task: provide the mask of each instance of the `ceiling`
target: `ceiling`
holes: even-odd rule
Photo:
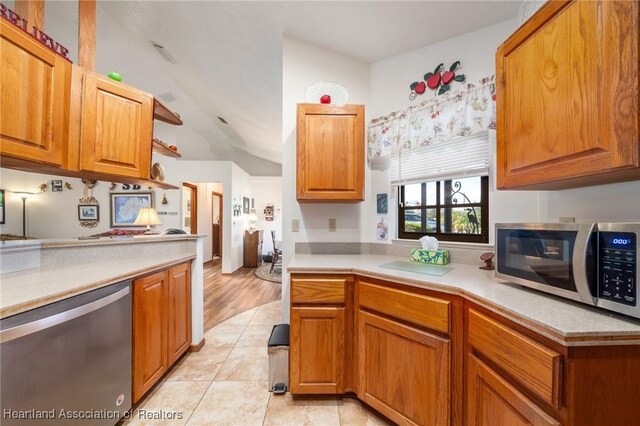
[[[208,142],[217,159],[244,154],[273,163],[281,163],[282,63],[282,35],[315,44],[366,62],[372,62],[514,18],[521,2],[493,1],[436,1],[414,2],[389,1],[369,2],[302,1],[294,2],[235,1],[228,2],[199,1],[139,1],[104,1],[99,3],[98,18],[98,36],[100,36],[101,15],[105,14],[120,27],[171,81],[175,90],[186,97],[193,108],[180,111],[186,124],[193,123],[195,132]],[[162,44],[175,59],[176,65],[165,61],[151,45],[150,41]],[[223,117],[229,124],[222,124],[217,117]],[[101,54],[98,40],[98,60]],[[120,48],[128,49],[126,43]],[[152,78],[146,73],[143,78]]]

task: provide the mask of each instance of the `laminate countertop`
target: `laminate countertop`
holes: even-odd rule
[[[195,253],[186,250],[156,255],[150,255],[125,259],[104,259],[83,264],[78,264],[37,268],[0,275],[0,319],[16,314],[121,281],[139,276],[195,258]]]
[[[477,266],[452,263],[446,266],[454,269],[442,276],[435,276],[380,267],[387,262],[409,259],[385,255],[362,254],[358,255],[328,255],[296,254],[287,267],[289,273],[311,273],[326,274],[345,273],[385,280],[407,285],[461,296],[555,341],[568,346],[640,344],[640,320],[611,313],[607,311],[550,295],[496,279],[494,271],[479,270]]]

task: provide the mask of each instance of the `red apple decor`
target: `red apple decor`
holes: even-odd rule
[[[323,104],[330,104],[331,102],[331,97],[329,95],[325,94],[320,99],[320,103]]]
[[[460,61],[455,61],[450,67],[448,71],[441,72],[444,66],[443,62],[435,68],[434,72],[429,72],[424,75],[424,81],[411,83],[410,88],[412,91],[409,97],[412,100],[416,98],[418,94],[421,94],[425,92],[425,86],[433,90],[438,90],[437,94],[441,95],[450,90],[452,81],[456,81],[461,83],[465,81],[466,77],[464,74],[456,75],[455,70],[460,66]]]

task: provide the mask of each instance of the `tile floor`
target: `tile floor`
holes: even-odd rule
[[[205,333],[206,344],[200,352],[187,354],[142,402],[123,425],[230,425],[237,426],[270,425],[286,426],[311,425],[327,426],[336,425],[387,425],[391,424],[353,398],[292,398],[290,394],[274,395],[268,391],[268,370],[267,343],[273,324],[280,322],[280,302],[274,302],[247,311],[225,321]]]

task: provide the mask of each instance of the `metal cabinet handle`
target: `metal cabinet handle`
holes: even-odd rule
[[[47,317],[28,323],[20,325],[4,330],[0,331],[0,343],[4,343],[54,326],[87,314],[113,303],[129,294],[131,290],[127,287],[113,294],[78,307]]]

